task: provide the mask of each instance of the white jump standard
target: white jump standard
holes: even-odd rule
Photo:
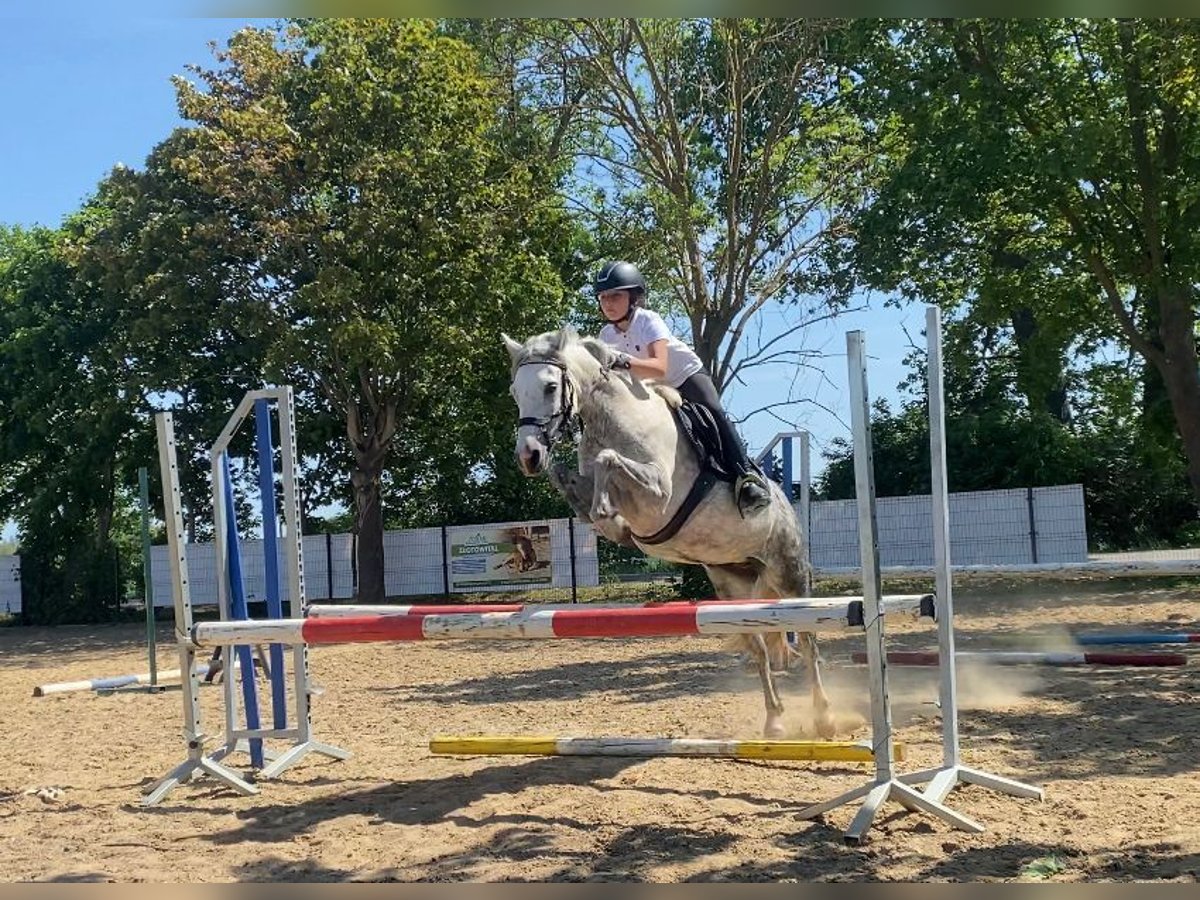
[[[1042,800],[1044,795],[1041,788],[963,765],[961,761],[957,712],[956,659],[950,547],[949,496],[945,428],[941,324],[941,310],[934,305],[926,309],[927,373],[931,463],[931,503],[934,532],[935,589],[938,607],[938,646],[941,659],[948,662],[940,666],[939,696],[943,723],[943,761],[940,767],[909,774],[902,778],[907,784],[929,783],[924,795],[939,802],[959,783],[970,783],[1018,797]]]
[[[151,787],[143,801],[146,806],[155,805],[177,786],[188,781],[197,773],[208,774],[241,794],[252,795],[259,790],[235,772],[208,756],[205,751],[206,736],[203,731],[199,702],[199,677],[197,673],[195,650],[185,638],[192,625],[192,609],[190,596],[172,413],[156,414],[156,422],[161,470],[163,474],[164,510],[174,593],[175,623],[179,657],[179,671],[191,674],[182,680],[183,712],[183,736],[187,751],[187,758]]]
[[[306,649],[303,644],[294,646],[286,693],[291,705],[291,721],[284,727],[242,727],[237,720],[237,705],[232,676],[224,679],[225,721],[223,740],[211,753],[205,748],[218,737],[204,732],[201,721],[195,645],[192,640],[193,621],[178,481],[177,457],[171,412],[156,414],[172,580],[176,634],[182,672],[194,672],[191,678],[182,679],[184,738],[188,758],[152,787],[142,802],[148,807],[157,804],[174,788],[200,772],[209,774],[243,794],[255,794],[259,790],[219,760],[253,741],[287,741],[288,747],[276,754],[263,749],[265,766],[258,774],[259,779],[275,777],[309,753],[319,753],[339,760],[350,757],[346,750],[313,739],[309,707],[310,693]],[[209,453],[212,464],[215,531],[217,537],[219,598],[222,616],[230,614],[226,564],[232,556],[224,524],[227,503],[224,495],[223,460],[225,450],[241,422],[260,400],[275,400],[280,420],[280,450],[283,472],[283,511],[287,534],[285,553],[292,616],[303,617],[305,610],[299,507],[294,475],[296,455],[293,398],[289,386],[248,392]],[[224,643],[221,659],[233,660],[232,644]],[[271,674],[281,688],[284,675],[280,668],[273,667]],[[254,666],[241,666],[243,677],[253,678]],[[273,502],[264,505],[264,516],[275,516]]]

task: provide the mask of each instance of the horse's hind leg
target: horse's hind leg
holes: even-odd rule
[[[766,715],[763,732],[767,739],[777,739],[783,737],[785,731],[782,719],[784,710],[783,702],[776,687],[767,640],[768,635],[758,634],[740,635],[739,645],[749,652],[754,659],[761,683]],[[753,567],[744,566],[709,566],[705,568],[714,586],[718,597],[743,599],[760,596],[755,592],[762,583]]]
[[[761,586],[767,595],[778,597],[811,597],[812,573],[802,539],[797,528],[794,533],[785,533],[772,548],[772,565],[764,571],[763,582],[770,582],[771,586]],[[811,685],[815,731],[823,739],[833,739],[836,729],[830,711],[830,702],[823,685],[820,668],[820,657],[816,635],[811,632],[798,632],[796,652],[803,658],[806,675]],[[786,654],[791,652],[783,634],[771,634],[769,638],[784,645],[782,651]]]

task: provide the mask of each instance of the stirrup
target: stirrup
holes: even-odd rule
[[[734,485],[735,502],[740,514],[744,519],[747,513],[754,513],[769,506],[770,498],[769,488],[760,476],[752,472],[740,474]],[[744,489],[750,485],[760,487],[764,494],[763,498],[748,504],[744,496]]]

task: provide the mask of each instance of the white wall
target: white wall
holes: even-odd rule
[[[16,614],[22,611],[22,603],[20,577],[20,555],[2,555],[0,559],[0,614]]]
[[[384,532],[385,590],[390,597],[444,594],[442,534],[440,527]],[[337,534],[328,541],[325,535],[310,535],[303,538],[304,589],[309,600],[348,599],[354,596],[353,535]],[[215,547],[211,542],[186,545],[191,597],[193,605],[214,605],[218,602]],[[248,602],[265,599],[265,574],[262,540],[240,540],[243,581]],[[580,586],[599,584],[599,571],[595,533],[589,525],[575,522],[576,580]],[[571,587],[571,570],[567,519],[550,520],[554,587]],[[151,547],[154,606],[167,608],[173,604],[167,546]],[[283,538],[279,539],[279,564],[282,581],[282,602],[289,601]],[[333,594],[330,598],[327,551],[332,551]]]
[[[953,493],[949,496],[951,545],[951,562],[956,565],[990,564],[995,565],[1087,561],[1087,545],[1083,490],[1081,484],[1033,489],[1033,528],[1036,539],[1036,561],[1031,533],[1029,495],[1026,489]],[[931,497],[923,496],[876,499],[881,566],[932,566]],[[817,569],[859,566],[859,551],[855,500],[812,502],[810,515],[811,555]]]

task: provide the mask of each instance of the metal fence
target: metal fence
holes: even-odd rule
[[[1022,565],[1086,561],[1088,557],[1083,486],[1065,486],[954,493],[949,495],[951,544],[951,559],[954,565]],[[881,566],[933,566],[931,499],[929,495],[877,499],[877,514]],[[852,568],[860,564],[855,500],[812,502],[810,510],[811,558],[818,571]]]
[[[0,614],[16,615],[22,611],[22,600],[20,574],[20,555],[1,555],[0,560]]]
[[[538,601],[665,598],[677,589],[680,568],[600,541],[591,527],[573,518],[389,531],[384,536],[385,591],[388,597],[464,596],[516,592]],[[1084,562],[1088,560],[1083,489],[1078,485],[950,494],[951,555],[954,565],[1020,566],[1035,564]],[[927,495],[877,500],[881,565],[886,566],[932,566],[931,500]],[[349,534],[318,534],[303,537],[303,558],[306,594],[310,600],[346,600],[356,596],[355,538]],[[859,566],[858,533],[854,500],[811,502],[808,515],[812,561],[818,572],[833,573]],[[199,543],[187,545],[192,602],[200,605],[217,603],[217,574],[214,544]],[[240,541],[246,596],[252,602],[265,598],[265,569],[262,540]],[[0,614],[21,612],[19,556],[0,557]],[[155,546],[150,554],[156,606],[170,607],[172,594],[166,546]],[[285,582],[282,601],[289,601]]]

